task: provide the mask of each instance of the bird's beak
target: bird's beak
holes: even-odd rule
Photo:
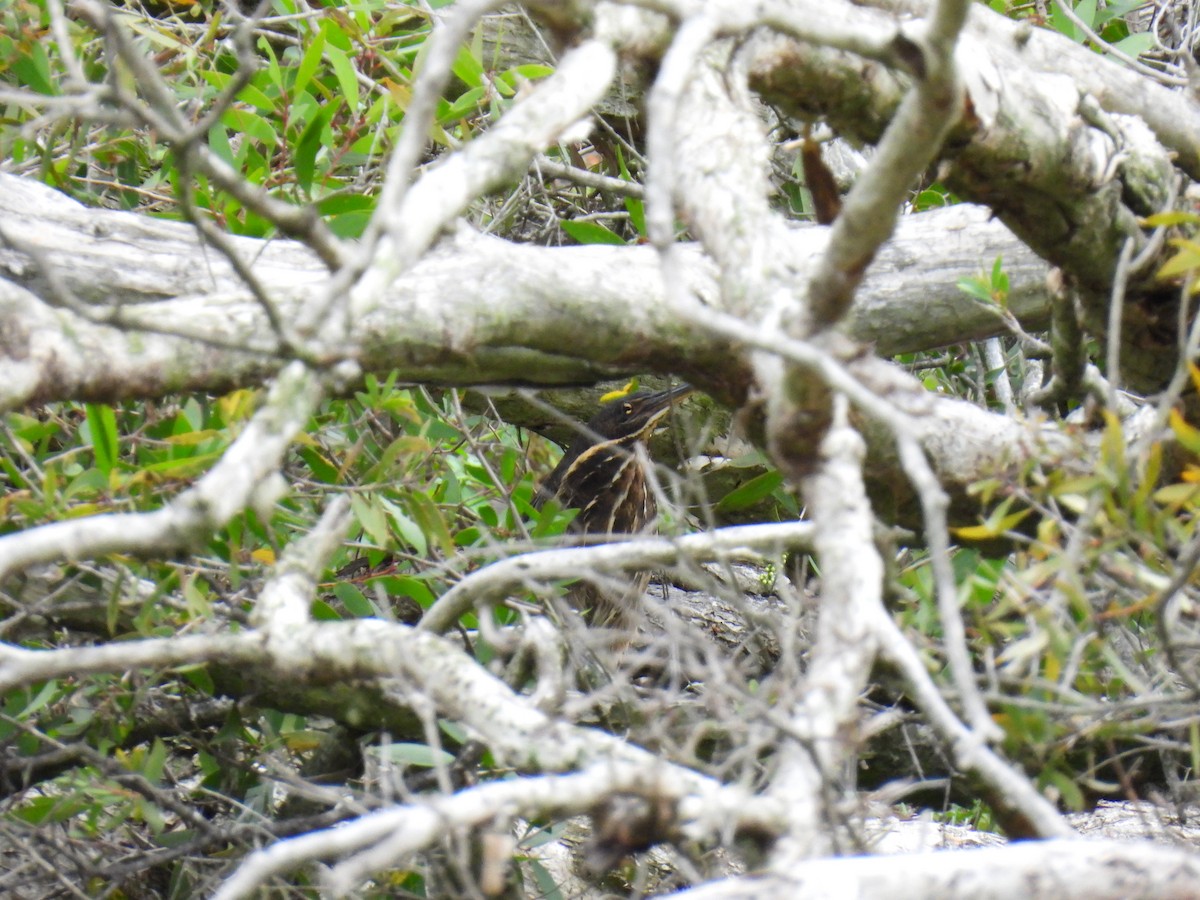
[[[676,400],[689,395],[696,390],[690,385],[685,384],[650,395],[647,399],[647,406],[656,412],[664,411],[670,407]]]
[[[690,385],[685,384],[650,395],[644,400],[647,411],[647,428],[653,428],[668,413],[675,401],[689,395],[696,390]]]

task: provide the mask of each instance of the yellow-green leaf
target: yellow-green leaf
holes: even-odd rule
[[[1183,274],[1200,267],[1200,245],[1193,241],[1184,239],[1177,239],[1170,242],[1180,250],[1162,265],[1157,273],[1157,278],[1164,279]]]
[[[1177,483],[1159,488],[1153,495],[1155,502],[1167,507],[1181,507],[1200,495],[1200,486],[1195,484]]]
[[[389,543],[389,532],[384,512],[381,507],[374,499],[357,494],[351,494],[351,508],[355,519],[373,543],[381,547],[386,547]]]
[[[444,555],[451,556],[456,552],[454,542],[441,511],[435,503],[425,494],[413,491],[408,497],[408,510],[421,528],[427,539],[437,546]]]
[[[1182,446],[1195,455],[1200,455],[1200,430],[1189,424],[1177,410],[1171,409],[1169,415],[1169,425]]]
[[[1006,515],[997,515],[993,513],[983,524],[950,529],[956,537],[965,540],[985,540],[1000,537],[1013,529],[1031,513],[1031,509],[1026,508]],[[1004,509],[1007,505],[1002,504],[1000,510]]]
[[[174,446],[194,446],[221,436],[223,432],[213,429],[204,429],[204,430],[189,432],[181,434],[166,436],[163,440],[167,443]]]
[[[1173,226],[1183,224],[1200,224],[1200,216],[1192,213],[1177,210],[1154,214],[1140,220],[1140,224],[1144,227],[1150,227]]]

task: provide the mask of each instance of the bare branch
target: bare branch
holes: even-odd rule
[[[900,207],[917,176],[933,161],[951,127],[958,121],[963,111],[963,88],[954,61],[955,44],[970,4],[961,0],[943,0],[937,4],[923,34],[911,38],[898,35],[897,40],[913,58],[912,67],[916,73],[916,84],[904,99],[880,141],[872,161],[843,202],[842,211],[833,225],[829,245],[808,282],[809,301],[815,326],[822,329],[843,318],[863,274],[884,241],[891,235]]]
[[[755,557],[764,552],[776,552],[785,548],[798,549],[808,546],[812,539],[813,526],[809,523],[797,522],[734,527],[673,538],[636,538],[631,541],[584,548],[556,549],[524,554],[497,562],[469,575],[447,592],[427,611],[420,624],[421,629],[441,633],[450,629],[460,616],[474,607],[491,602],[509,592],[534,583],[574,575],[581,571],[603,571],[617,569],[636,571],[670,564],[684,558],[698,562],[714,558],[735,559],[749,551]]]
[[[584,813],[617,791],[649,795],[678,808],[682,818],[688,816],[704,802],[715,802],[725,806],[745,800],[736,789],[711,789],[698,796],[695,786],[680,778],[673,768],[662,764],[634,765],[612,761],[597,763],[573,774],[527,777],[489,783],[448,795],[372,813],[335,829],[317,831],[291,841],[277,843],[251,856],[214,896],[218,900],[230,900],[248,896],[270,877],[316,860],[341,859],[325,876],[325,886],[332,896],[344,896],[376,872],[402,864],[409,856],[442,840],[449,829],[471,828],[517,817],[561,817]],[[681,834],[687,831],[686,819],[681,825]]]
[[[984,900],[1000,900],[1017,896],[1034,900],[1122,900],[1139,894],[1167,900],[1188,900],[1200,878],[1200,864],[1183,849],[1140,843],[1079,839],[1016,843],[1005,847],[897,856],[856,856],[805,862],[786,873],[714,883],[677,894],[683,900],[730,900],[751,896],[765,900],[885,895],[896,900],[924,900],[929,897],[969,895]]]
[[[770,867],[779,872],[799,860],[833,851],[830,829],[823,826],[822,801],[839,760],[846,758],[849,741],[859,714],[859,695],[868,683],[877,647],[869,624],[882,608],[884,566],[874,543],[872,512],[862,482],[862,462],[865,448],[861,438],[847,425],[845,398],[837,398],[833,424],[821,445],[821,459],[816,473],[803,482],[815,530],[814,543],[823,574],[817,634],[797,698],[788,714],[794,734],[779,749],[778,769],[767,791],[789,811],[790,826],[773,849]]]
[[[0,353],[16,375],[0,389],[0,407],[68,397],[103,400],[157,396],[177,390],[217,391],[261,381],[278,367],[271,329],[226,261],[212,256],[190,226],[85,208],[56,192],[22,179],[0,175],[0,218],[24,223],[22,234],[81,303],[120,311],[119,328],[103,327],[43,306],[22,291],[0,293],[0,309],[11,330],[0,333]],[[665,303],[658,261],[651,247],[532,248],[461,233],[424,256],[408,275],[392,284],[373,315],[356,322],[351,341],[361,349],[358,361],[368,371],[398,370],[401,378],[461,383],[513,382],[570,383],[609,373],[673,367],[683,370],[720,360],[729,381],[737,383],[739,362],[727,345],[691,331]],[[846,326],[850,333],[889,354],[1005,332],[992,311],[966,301],[955,281],[978,275],[983,262],[1002,255],[1011,282],[1009,308],[1034,328],[1048,319],[1044,283],[1046,267],[981,207],[956,207],[906,218],[868,276]],[[272,289],[281,317],[291,322],[329,284],[321,263],[297,243],[233,238],[235,250]],[[676,247],[689,294],[714,298],[719,288],[712,269],[692,244]],[[828,230],[811,228],[792,231],[779,255],[802,277],[805,263],[823,249]],[[0,250],[0,262],[7,276],[52,304],[54,293],[26,255]],[[490,314],[499,307],[512,313],[502,319]],[[624,334],[616,350],[611,335]]]

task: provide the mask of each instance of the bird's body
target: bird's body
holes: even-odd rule
[[[563,507],[580,510],[571,527],[575,533],[591,535],[636,534],[654,527],[658,506],[645,474],[645,442],[662,423],[674,401],[693,391],[688,385],[660,392],[638,392],[612,402],[599,412],[565,452],[561,461],[539,489],[540,501],[553,496]],[[632,620],[630,613],[648,583],[648,573],[641,573],[630,583],[582,581],[573,586],[569,597],[573,605],[593,624],[627,626]]]

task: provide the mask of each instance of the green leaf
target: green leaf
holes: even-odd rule
[[[454,762],[454,756],[446,751],[432,748],[424,744],[412,743],[392,743],[381,746],[369,748],[369,752],[382,759],[406,766],[430,768],[436,765],[447,766]]]
[[[249,103],[262,112],[269,114],[275,114],[279,105],[259,87],[252,82],[243,87],[238,95],[238,101]],[[212,70],[208,70],[199,73],[209,84],[218,89],[224,89],[232,79],[232,74]]]
[[[599,244],[614,245],[622,245],[626,243],[622,238],[604,226],[594,222],[580,221],[560,220],[559,224],[561,229],[580,244],[589,245]]]
[[[65,821],[75,815],[87,806],[87,800],[80,793],[69,797],[58,796],[44,797],[37,797],[12,810],[11,814],[30,825],[40,825],[49,822]]]
[[[644,207],[643,201],[639,198],[626,196],[624,199],[624,205],[630,216],[630,222],[637,233],[643,237],[647,235],[645,222]]]
[[[427,494],[415,491],[408,494],[407,503],[409,512],[417,522],[428,540],[435,544],[445,556],[452,556],[455,552],[455,545],[440,509]]]
[[[1112,44],[1113,47],[1130,56],[1135,58],[1153,49],[1155,45],[1154,36],[1148,32],[1143,32],[1132,34]]]
[[[1049,19],[1052,26],[1058,31],[1077,43],[1082,41],[1082,34],[1074,23],[1062,11],[1062,0],[1054,0],[1051,6]]]
[[[945,199],[943,194],[933,190],[924,190],[919,192],[913,201],[913,207],[915,211],[924,211],[945,205]]]
[[[220,120],[235,132],[243,134],[270,147],[276,146],[278,142],[277,133],[272,125],[266,119],[247,109],[234,107],[226,110]]]
[[[378,579],[388,596],[401,596],[408,597],[414,600],[423,608],[429,608],[436,598],[430,588],[421,581],[412,577],[393,574],[382,576]]]
[[[40,41],[29,45],[25,48],[27,52],[19,54],[12,62],[12,71],[16,74],[18,84],[39,93],[47,95],[55,95],[59,93],[51,72],[49,60],[43,43]]]
[[[175,671],[195,688],[205,694],[213,695],[216,690],[214,681],[206,665],[183,666]]]
[[[376,205],[375,198],[367,195],[357,194],[334,194],[318,200],[316,205],[318,213],[324,217],[344,215],[348,213],[361,214],[367,217],[372,213]]]
[[[484,70],[480,61],[472,51],[470,47],[464,45],[460,50],[452,67],[453,74],[469,88],[482,88],[484,84]]]
[[[646,230],[644,214],[644,202],[639,198],[626,196],[624,200],[624,206],[629,213],[631,223],[637,233],[642,236],[646,236]],[[615,149],[620,176],[623,180],[633,183],[634,180],[630,173],[624,158],[624,153],[618,144]]]
[[[289,118],[289,123],[293,134],[302,130],[311,120],[317,116],[324,107],[340,100],[330,92],[321,92],[319,97],[307,91],[299,94],[293,93]]]
[[[108,477],[119,458],[119,445],[115,413],[111,407],[101,404],[85,404],[85,413],[97,468]]]
[[[339,581],[333,587],[333,593],[342,603],[350,614],[357,618],[371,618],[377,615],[375,608],[356,585],[349,582]]]
[[[438,120],[439,124],[447,124],[458,120],[475,113],[486,93],[486,89],[482,87],[469,89],[445,109],[439,111]]]
[[[381,498],[372,498],[359,494],[351,494],[351,506],[354,517],[371,541],[381,547],[386,547],[389,543],[390,534],[387,524],[387,519],[383,507],[389,504]]]
[[[1200,456],[1200,430],[1193,426],[1175,409],[1170,409],[1169,414],[1169,424],[1180,444],[1194,455]]]
[[[84,471],[70,482],[64,490],[62,495],[64,500],[73,500],[77,498],[93,498],[105,491],[110,486],[110,476],[98,468],[92,468]]]
[[[327,484],[339,484],[339,470],[319,452],[310,447],[302,447],[296,452],[308,467],[310,471],[316,479]]]
[[[989,516],[987,521],[979,525],[951,528],[950,531],[958,538],[969,541],[994,539],[1003,536],[1013,529],[1031,513],[1032,509],[1026,508],[1010,514],[1003,514],[1010,504],[1007,499],[1000,507]]]
[[[1090,28],[1094,30],[1096,25],[1097,9],[1097,5],[1096,0],[1081,0],[1074,8],[1075,15]]]
[[[1200,225],[1200,216],[1194,213],[1178,210],[1151,215],[1139,221],[1143,227],[1150,227],[1173,226],[1183,224]]]
[[[1039,781],[1044,785],[1051,785],[1058,790],[1063,805],[1069,810],[1078,811],[1085,808],[1085,802],[1082,791],[1071,776],[1067,774],[1054,769],[1050,769],[1043,772]]]
[[[728,513],[748,508],[768,496],[783,483],[783,474],[776,470],[771,470],[751,479],[728,493],[718,503],[716,508],[718,512]]]
[[[389,444],[379,456],[379,461],[365,472],[363,476],[366,481],[381,481],[395,478],[398,465],[401,472],[406,471],[412,466],[431,457],[434,452],[433,445],[426,438],[416,435],[401,435]]]
[[[527,851],[546,845],[562,838],[564,832],[567,826],[567,822],[560,822],[555,825],[539,827],[528,832],[520,839],[519,847],[523,850]]]
[[[275,49],[264,35],[258,39],[255,43],[259,53],[267,62],[266,71],[266,76],[271,84],[279,91],[283,92],[283,76],[282,71],[279,67],[279,58],[275,54]]]
[[[438,720],[439,729],[451,739],[455,743],[462,745],[467,743],[471,736],[461,724],[452,720],[443,718]]]
[[[425,533],[419,525],[394,503],[382,497],[380,502],[394,525],[401,540],[411,547],[418,556],[428,556],[428,544]]]
[[[157,784],[161,783],[163,772],[166,764],[167,752],[166,746],[161,739],[156,738],[153,742],[149,751],[142,759],[140,774],[151,782]]]
[[[26,719],[39,711],[59,696],[59,683],[55,680],[46,682],[28,705],[17,714],[17,719]]]
[[[322,30],[317,33],[308,46],[296,70],[295,80],[292,87],[292,95],[298,95],[304,93],[313,76],[319,68],[323,54],[326,42],[324,31]]]
[[[960,279],[955,283],[959,290],[976,300],[994,306],[995,302],[990,289],[990,285],[977,275]]]
[[[361,38],[362,33],[351,18],[337,11],[333,17],[324,19],[322,23],[322,28],[326,33],[328,44],[348,53],[352,52],[356,39],[345,29],[356,30]],[[360,6],[359,2],[352,4],[340,4],[342,8]]]
[[[371,219],[371,213],[367,211],[354,211],[332,216],[326,221],[330,230],[336,237],[347,240],[355,240],[362,237]]]
[[[1003,271],[1003,263],[1002,256],[997,256],[992,269],[991,278],[992,290],[1007,293],[1009,283],[1007,274]]]
[[[483,538],[484,532],[482,529],[473,526],[469,526],[458,531],[455,535],[455,545],[460,548],[472,546],[476,544]]]
[[[293,158],[297,183],[305,193],[311,195],[316,156],[324,144],[323,135],[327,126],[339,105],[338,100],[333,103],[325,106],[318,113],[307,125],[296,145]]]
[[[524,64],[512,68],[498,75],[495,80],[497,86],[505,96],[512,96],[525,84],[548,76],[553,73],[553,69],[547,66],[536,64]]]
[[[57,435],[62,429],[56,422],[44,422],[18,413],[10,414],[9,423],[15,433],[28,449],[33,449],[47,438]]]
[[[352,113],[357,111],[359,103],[359,93],[357,75],[353,65],[346,53],[331,44],[327,44],[325,54],[334,70],[343,98]]]
[[[1165,279],[1184,274],[1200,268],[1200,246],[1193,245],[1182,249],[1174,256],[1167,260],[1156,273],[1156,278]]]
[[[496,76],[493,82],[498,93],[503,97],[512,98],[524,85],[552,74],[553,70],[546,66],[535,64],[527,64],[512,68]]]
[[[204,429],[196,431],[183,432],[166,436],[162,439],[174,448],[194,448],[200,445],[222,437],[222,431],[215,429]]]
[[[535,857],[531,857],[526,862],[532,872],[536,887],[536,895],[544,900],[563,900],[564,896],[562,889],[555,878],[543,864]]]
[[[311,613],[314,620],[319,621],[340,621],[342,618],[338,612],[325,601],[318,598],[314,600],[311,606]]]
[[[1145,0],[1106,0],[1105,8],[1097,12],[1094,20],[1093,27],[1097,27],[1113,19],[1125,16],[1129,13],[1134,11],[1145,4]]]
[[[147,464],[134,474],[131,483],[139,483],[150,480],[147,476],[154,475],[168,476],[177,479],[189,478],[204,471],[217,461],[223,453],[223,449],[218,449],[210,452]]]

